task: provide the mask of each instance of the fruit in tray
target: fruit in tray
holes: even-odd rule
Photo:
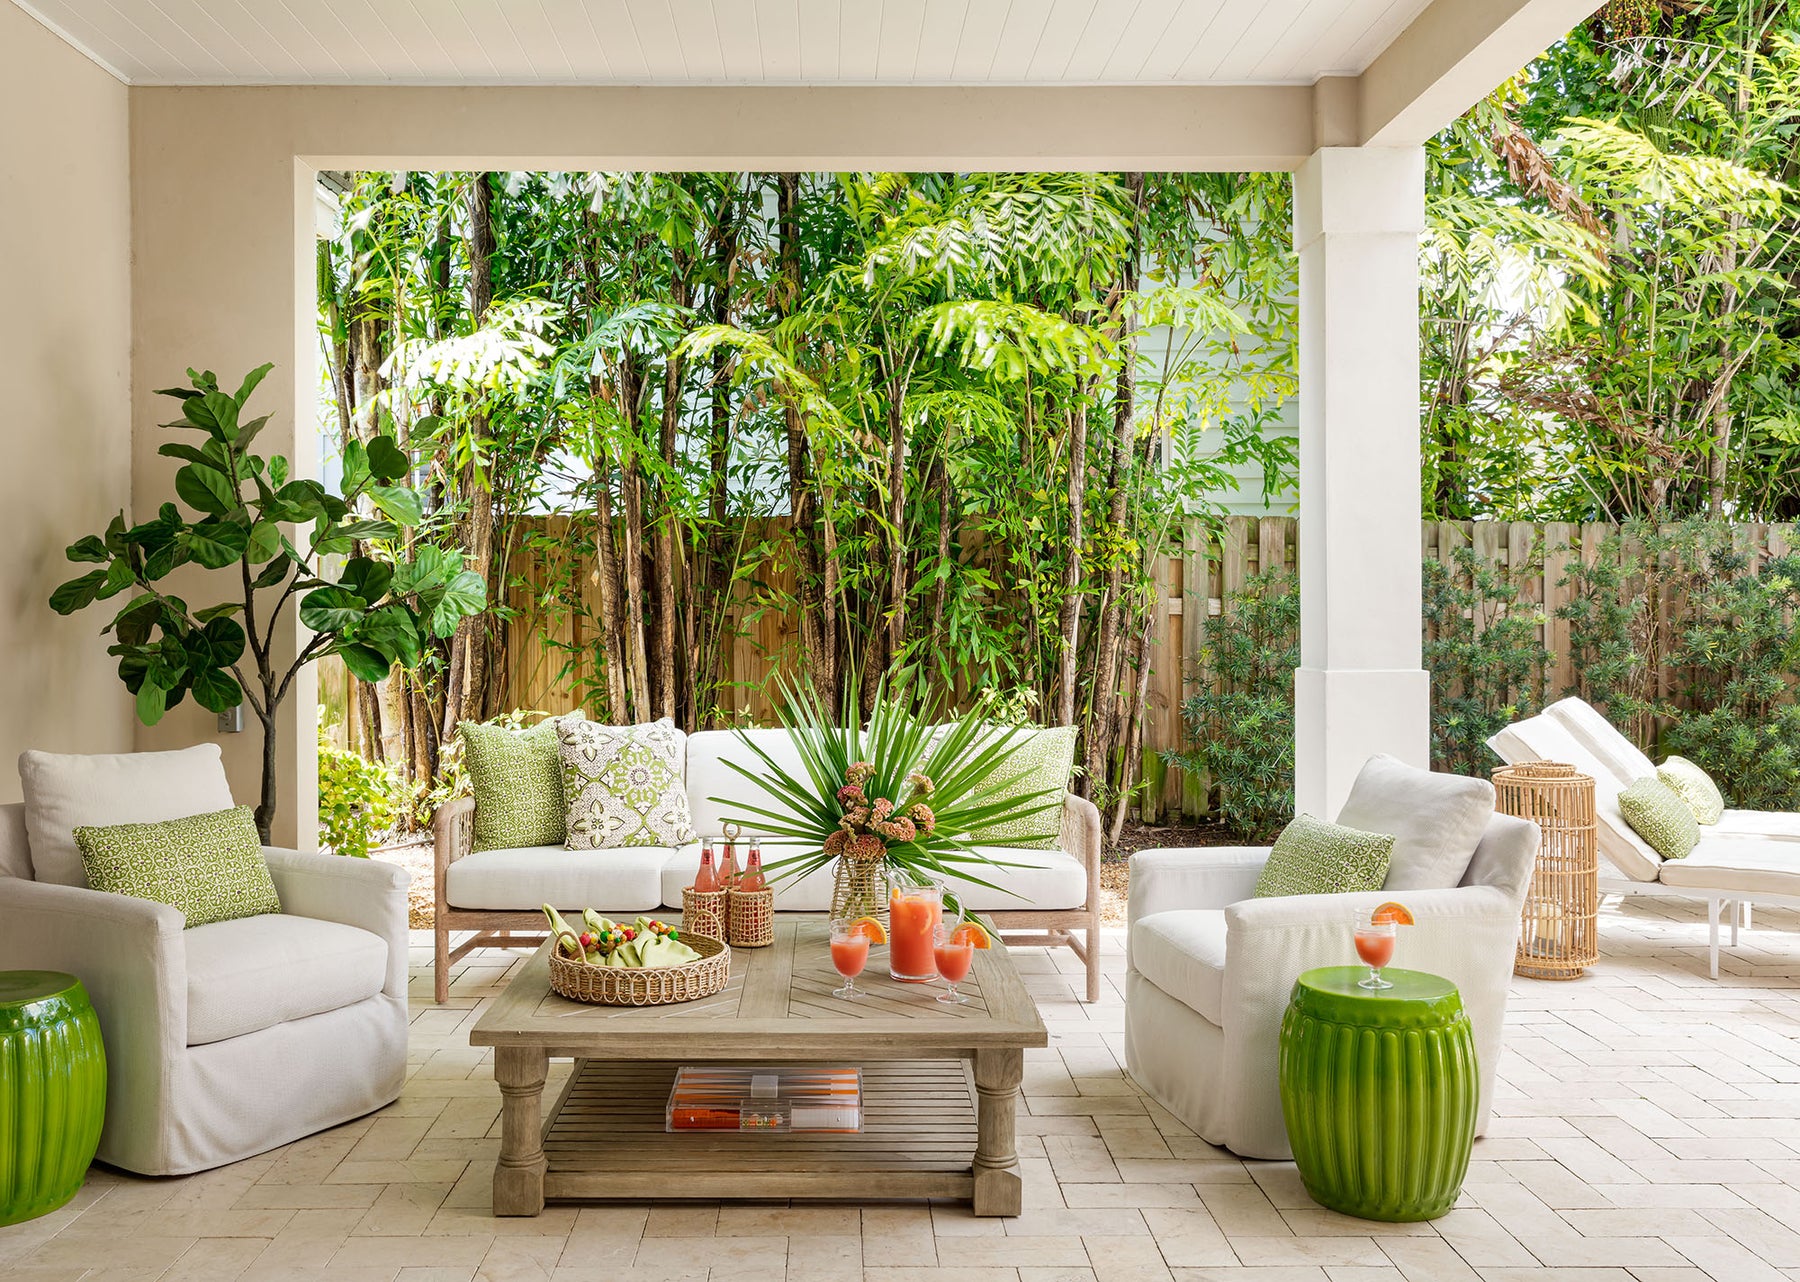
[[[581,915],[581,930],[571,926],[551,904],[544,904],[543,909],[557,942],[559,955],[588,964],[616,968],[663,968],[681,965],[701,959],[701,954],[680,940],[678,930],[656,919],[640,916],[631,924],[616,923],[587,908]]]

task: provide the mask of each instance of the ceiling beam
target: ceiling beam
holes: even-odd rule
[[[1422,144],[1597,10],[1603,0],[1436,0],[1402,32],[1360,77],[1360,135],[1364,146],[1399,147]]]

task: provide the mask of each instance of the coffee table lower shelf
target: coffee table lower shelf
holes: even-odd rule
[[[679,1064],[673,1062],[580,1060],[544,1126],[544,1200],[638,1200],[648,1198],[758,1199],[972,1199],[975,1186],[973,1163],[978,1140],[977,1094],[968,1060],[938,1059],[863,1064],[864,1130],[853,1133],[666,1132],[664,1108]]]

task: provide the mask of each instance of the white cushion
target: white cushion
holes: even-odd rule
[[[547,902],[560,909],[592,908],[606,914],[646,912],[660,906],[663,868],[679,853],[664,847],[632,847],[576,852],[557,845],[473,852],[451,863],[446,879],[446,901],[454,908],[489,910],[536,910]]]
[[[1339,825],[1369,833],[1389,834],[1395,837],[1383,889],[1391,891],[1450,888],[1459,885],[1494,809],[1494,788],[1485,780],[1419,769],[1384,753],[1371,756],[1359,773],[1336,821]]]
[[[1781,811],[1757,811],[1728,809],[1723,812],[1718,824],[1709,826],[1708,835],[1756,835],[1800,838],[1800,813]]]
[[[1213,1024],[1222,1026],[1223,983],[1226,964],[1227,929],[1224,911],[1188,909],[1154,913],[1136,920],[1129,933],[1131,967],[1169,996],[1183,1003]]]
[[[721,833],[726,818],[737,820],[746,835],[766,831],[762,820],[741,807],[746,804],[783,814],[790,813],[786,802],[731,766],[730,761],[742,766],[758,779],[768,774],[768,766],[732,731],[703,731],[687,735],[687,787],[690,810],[696,831],[701,838]],[[803,781],[809,778],[790,735],[783,729],[754,729],[744,732],[752,744],[766,752],[782,768]]]
[[[1624,785],[1564,723],[1541,713],[1498,732],[1487,742],[1509,764],[1541,760],[1567,763],[1595,780],[1598,849],[1601,856],[1629,880],[1655,882],[1663,858],[1630,827],[1617,801]]]
[[[1087,893],[1086,873],[1080,861],[1063,851],[999,847],[975,847],[980,854],[1018,867],[975,867],[970,871],[999,889],[991,889],[954,876],[949,879],[949,888],[959,894],[966,909],[977,912],[1075,909],[1085,904]],[[819,912],[829,911],[835,867],[829,864],[802,877],[775,882],[777,910]],[[685,856],[670,860],[662,875],[662,904],[676,909],[682,904],[682,889],[692,884],[698,865],[698,853],[690,849]],[[767,842],[763,845],[764,866],[802,849],[797,845]],[[744,860],[744,847],[738,847],[738,860]]]
[[[388,970],[388,945],[381,937],[353,926],[306,917],[269,914],[204,925],[183,931],[187,973],[188,1045],[201,1045],[237,1037],[284,1022],[339,1009],[381,992]]]
[[[1800,896],[1800,837],[1749,837],[1720,832],[1707,828],[1697,846],[1686,858],[1663,862],[1660,879],[1664,884],[1691,890],[1714,890],[1753,894]]]
[[[19,766],[34,877],[41,882],[83,887],[89,885],[73,832],[76,827],[165,821],[229,809],[234,805],[216,742],[175,751],[89,755],[54,754],[32,750],[20,754]]]
[[[1623,787],[1655,773],[1655,766],[1645,754],[1599,712],[1580,698],[1569,697],[1550,704],[1544,713],[1563,724],[1593,755]]]

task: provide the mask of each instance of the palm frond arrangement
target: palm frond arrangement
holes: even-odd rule
[[[766,834],[804,843],[802,852],[764,865],[777,880],[797,878],[824,867],[841,854],[882,857],[895,876],[919,885],[953,876],[996,890],[977,870],[1014,866],[979,852],[986,831],[1000,823],[1061,807],[1060,788],[1012,794],[1030,771],[1008,767],[1019,734],[984,721],[980,708],[940,723],[942,700],[927,697],[913,677],[900,676],[891,691],[885,678],[878,687],[866,728],[861,722],[856,680],[851,682],[838,717],[811,682],[793,682],[778,674],[777,717],[801,759],[800,773],[786,768],[741,731],[739,735],[754,762],[726,764],[784,804],[781,810],[728,797],[710,798],[753,818]]]

